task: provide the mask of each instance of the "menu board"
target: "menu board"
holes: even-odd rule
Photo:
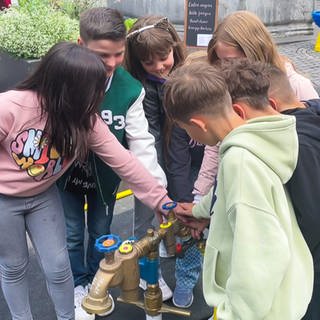
[[[185,8],[184,31],[184,39],[186,46],[197,47],[206,47],[211,38],[216,24],[217,18],[218,4],[218,0],[185,0]]]

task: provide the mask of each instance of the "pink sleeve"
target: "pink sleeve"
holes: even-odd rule
[[[305,101],[311,99],[316,99],[320,97],[314,88],[312,83],[310,79],[307,78],[301,74],[296,71],[291,63],[287,61],[285,64],[285,66],[289,82],[298,99],[301,101]]]
[[[207,194],[212,186],[213,186],[218,169],[219,147],[219,143],[215,146],[206,146],[204,155],[201,167],[199,172],[198,177],[194,185],[193,194],[203,196]]]
[[[172,201],[168,198],[166,189],[158,183],[156,179],[151,175],[134,155],[120,144],[116,138],[110,131],[108,127],[99,116],[89,138],[89,144],[90,150],[97,154],[100,158],[118,174],[121,179],[125,181],[132,190],[137,198],[152,209],[157,209],[163,211],[161,207],[165,202]]]
[[[16,106],[12,101],[11,103],[9,93],[10,92],[0,93],[0,142],[6,138],[10,130],[12,130],[15,120],[15,116]]]

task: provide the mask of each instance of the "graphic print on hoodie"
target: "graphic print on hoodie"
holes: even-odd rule
[[[63,167],[63,159],[54,147],[49,148],[48,143],[48,139],[41,129],[39,130],[31,128],[23,131],[17,135],[14,141],[12,141],[11,146],[12,157],[21,170],[26,170],[29,176],[33,177],[37,181],[49,178],[61,171]]]

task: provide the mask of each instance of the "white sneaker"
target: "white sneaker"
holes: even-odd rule
[[[159,276],[158,283],[160,288],[162,292],[162,300],[164,301],[169,300],[172,296],[173,295],[172,291],[165,281],[161,274]],[[140,278],[140,280],[139,287],[146,291],[147,288],[147,283],[144,279]]]
[[[170,258],[175,256],[173,255],[169,255],[167,251],[163,240],[161,240],[159,244],[159,257],[164,258]]]
[[[147,283],[144,279],[140,278],[139,287],[144,290],[148,289],[147,288]]]
[[[88,293],[88,285],[85,287],[81,286],[83,285],[78,285],[74,290],[74,298],[75,316],[75,320],[94,320],[96,315],[87,313],[82,307],[81,304],[83,299]]]
[[[165,281],[161,274],[160,273],[158,281],[159,285],[159,286],[162,292],[162,300],[165,301],[169,300],[173,295],[173,293],[172,291]]]

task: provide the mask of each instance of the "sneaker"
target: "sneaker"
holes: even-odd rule
[[[147,288],[147,284],[146,280],[145,280],[141,278],[140,277],[139,287],[144,290],[148,289]]]
[[[191,306],[193,302],[193,293],[192,289],[180,288],[177,286],[174,291],[172,301],[175,306],[181,308],[187,308]]]
[[[96,315],[87,313],[82,307],[81,304],[83,299],[88,293],[88,286],[84,287],[82,285],[78,285],[74,290],[74,300],[75,316],[75,320],[94,320]]]
[[[174,255],[169,255],[167,251],[163,240],[161,240],[159,244],[159,256],[162,258],[170,258],[176,256]]]
[[[158,281],[159,285],[159,286],[162,292],[162,300],[165,301],[169,300],[173,295],[173,293],[172,291],[165,281],[161,274],[160,273]]]
[[[162,292],[162,300],[165,301],[169,300],[172,296],[173,295],[172,291],[165,281],[161,274],[159,277],[158,281],[159,287]],[[144,279],[140,278],[140,280],[139,287],[146,291],[147,288],[147,283]]]

